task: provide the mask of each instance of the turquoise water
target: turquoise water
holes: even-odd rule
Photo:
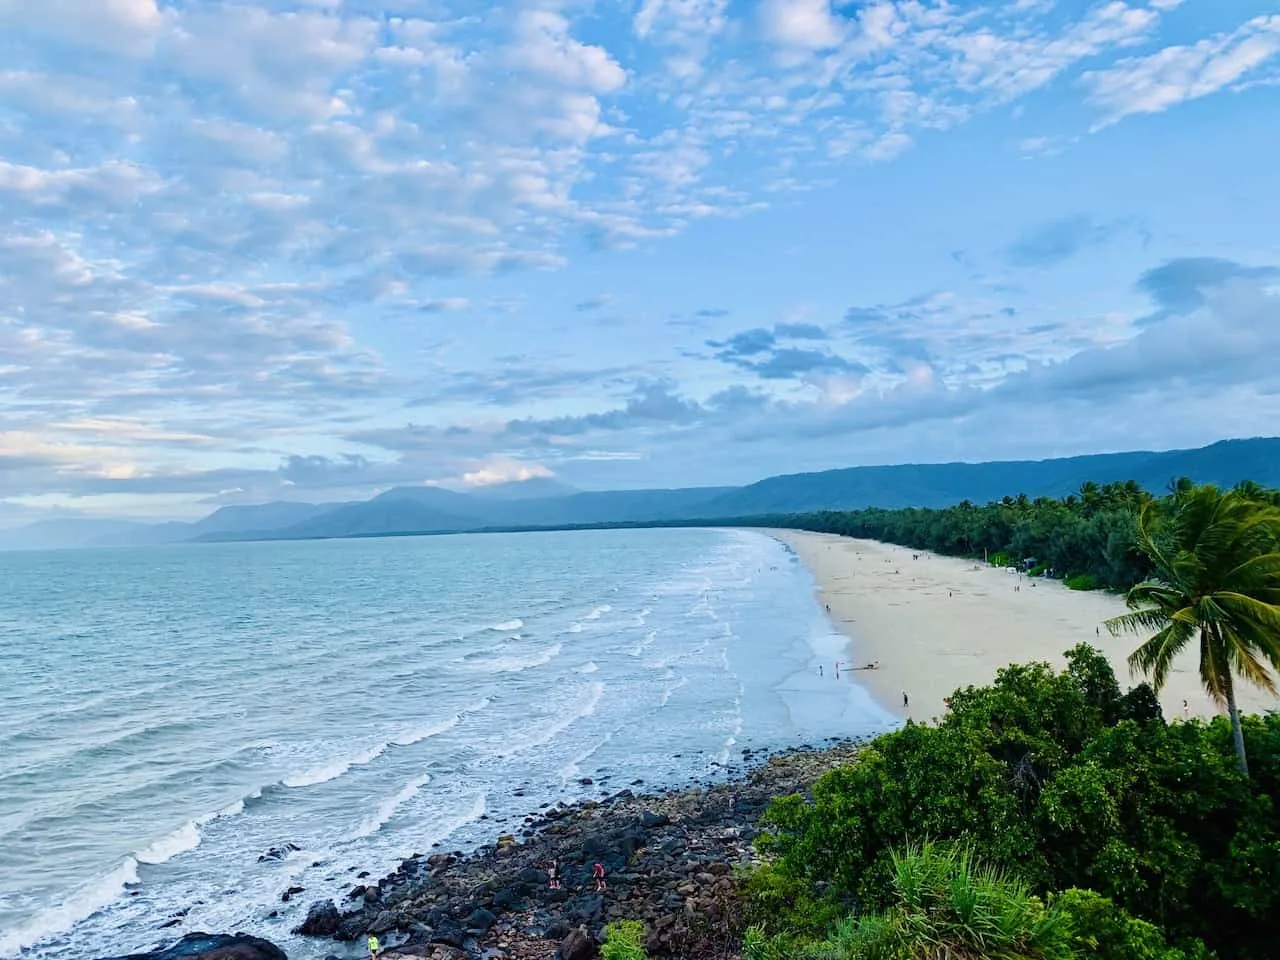
[[[893,723],[855,683],[817,679],[817,664],[836,660],[844,648],[814,599],[812,579],[783,545],[755,531],[638,530],[169,547],[159,549],[0,555],[0,957],[87,958],[149,948],[192,930],[253,932],[281,943],[296,960],[334,951],[289,935],[310,901],[345,891],[358,869],[383,873],[412,852],[486,841],[543,803],[615,792],[640,777],[653,787],[724,773],[746,747],[773,747],[878,731]],[[257,858],[284,843],[299,847],[280,860]],[[286,905],[278,897],[291,884],[307,891]],[[178,925],[159,926],[185,909]]]

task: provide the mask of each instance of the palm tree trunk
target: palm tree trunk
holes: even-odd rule
[[[1249,771],[1239,711],[1235,696],[1233,679],[1228,671],[1225,677],[1225,689],[1235,749],[1237,756],[1237,765],[1239,772],[1248,777]]]

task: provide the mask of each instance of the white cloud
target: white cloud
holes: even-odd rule
[[[37,3],[26,0],[0,0],[0,22],[24,27],[57,41],[128,56],[143,56],[151,50],[164,24],[165,16],[154,0],[43,0]]]
[[[534,479],[550,478],[556,475],[542,464],[518,461],[510,458],[494,458],[476,469],[465,472],[458,478],[462,486],[475,488],[513,482],[522,482]]]
[[[630,4],[506,0],[486,7],[457,0],[401,4],[381,17],[378,3],[286,0],[157,4],[154,0],[0,0],[7,63],[0,73],[0,204],[13,222],[0,238],[0,417],[25,437],[67,438],[54,466],[22,468],[26,489],[60,488],[81,459],[87,476],[132,480],[139,491],[187,483],[204,494],[277,492],[282,479],[261,464],[398,435],[402,404],[472,406],[467,417],[415,434],[412,464],[341,463],[343,480],[375,474],[380,482],[483,473],[496,453],[520,464],[649,456],[642,437],[729,428],[803,396],[827,411],[863,404],[855,423],[905,417],[943,389],[992,387],[1018,363],[1057,360],[1093,333],[1028,334],[994,316],[1000,305],[937,298],[897,306],[913,315],[914,339],[881,327],[875,337],[784,354],[767,372],[809,371],[809,380],[773,380],[770,394],[685,397],[676,387],[629,396],[630,386],[651,375],[701,376],[710,360],[684,357],[658,333],[627,353],[625,370],[605,359],[593,371],[528,357],[495,361],[485,353],[541,311],[600,330],[605,322],[661,324],[663,305],[641,315],[630,290],[606,312],[573,311],[613,276],[597,272],[578,288],[533,277],[523,289],[510,274],[562,268],[583,251],[652,246],[706,218],[740,216],[821,188],[868,160],[884,162],[994,107],[1024,98],[1091,60],[1090,94],[1107,112],[1163,109],[1177,99],[1265,80],[1277,18],[1257,18],[1240,31],[1109,68],[1107,59],[1152,37],[1169,0],[1020,5],[810,0],[651,0]],[[488,416],[496,409],[566,431],[533,437]],[[1069,133],[1021,144],[1030,153],[1071,142]],[[470,343],[401,343],[403,330]],[[436,385],[422,383],[424,365],[440,363]],[[636,437],[600,424],[641,423]],[[53,461],[49,447],[12,454]],[[608,349],[582,336],[573,348]],[[776,408],[808,417],[805,405]]]
[[[767,39],[784,47],[819,50],[837,47],[844,35],[844,31],[831,6],[831,0],[762,0],[760,10],[763,31]]]
[[[1188,46],[1171,46],[1147,57],[1123,60],[1111,68],[1086,73],[1081,80],[1090,90],[1090,100],[1105,112],[1098,128],[1110,125],[1131,114],[1162,112],[1182,102],[1211,94],[1230,86],[1280,53],[1280,15],[1256,17],[1230,33],[1222,33]]]

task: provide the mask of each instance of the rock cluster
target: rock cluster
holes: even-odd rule
[[[807,790],[823,771],[852,759],[857,743],[844,741],[823,750],[798,750],[763,759],[742,780],[642,797],[627,789],[605,799],[545,810],[527,819],[520,837],[506,836],[465,856],[459,853],[416,854],[380,882],[353,887],[342,906],[330,901],[313,904],[298,933],[352,941],[376,933],[389,948],[385,960],[410,957],[437,960],[546,958],[558,943],[560,960],[591,960],[606,924],[623,918],[644,921],[651,956],[720,956],[738,928],[740,878],[758,859],[753,845],[762,812],[774,797]],[[605,867],[606,889],[597,891],[591,874],[596,862]],[[553,859],[559,861],[560,889],[550,888],[548,870]]]
[[[627,789],[602,800],[550,808],[527,818],[519,836],[505,835],[471,853],[414,854],[388,876],[375,881],[363,872],[340,904],[330,900],[313,903],[295,933],[344,942],[376,934],[387,949],[382,960],[544,960],[554,952],[558,960],[593,960],[607,923],[627,918],[644,922],[650,956],[708,960],[732,955],[739,927],[741,879],[758,860],[754,845],[761,815],[774,797],[807,792],[823,772],[853,760],[860,744],[842,739],[818,751],[808,747],[769,756],[742,751],[748,773],[728,782],[644,796]],[[256,936],[192,933],[166,948],[114,960],[288,960],[279,948]],[[606,888],[597,891],[591,868],[598,863],[605,868]],[[287,843],[264,853],[263,859],[279,859],[296,847]],[[559,862],[560,889],[550,888],[548,869],[554,859]],[[292,886],[280,894],[284,902],[305,891]]]

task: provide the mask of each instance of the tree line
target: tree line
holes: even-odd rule
[[[952,507],[829,511],[767,518],[772,525],[882,541],[947,555],[978,558],[1013,563],[1034,559],[1030,572],[1037,574],[1050,570],[1074,587],[1125,590],[1148,578],[1155,571],[1149,558],[1138,546],[1138,517],[1148,504],[1166,512],[1197,487],[1185,477],[1170,484],[1168,495],[1157,498],[1133,481],[1103,484],[1085,483],[1074,493],[1062,498],[1011,496],[981,506],[966,500]],[[1280,506],[1280,493],[1247,481],[1230,491],[1252,502]]]

